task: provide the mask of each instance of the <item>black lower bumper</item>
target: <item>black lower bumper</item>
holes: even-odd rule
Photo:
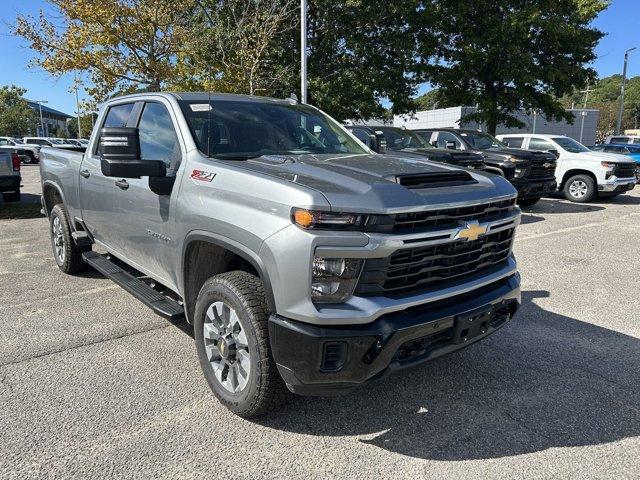
[[[9,176],[5,177],[0,177],[0,192],[12,192],[16,191],[20,188],[21,180],[21,176]]]
[[[519,199],[523,199],[537,197],[541,197],[553,193],[557,190],[557,183],[554,177],[549,179],[521,180],[512,179],[511,182],[517,189]]]
[[[384,315],[371,324],[347,326],[324,327],[290,320],[274,315],[270,316],[269,327],[272,351],[280,373],[290,390],[295,393],[305,395],[334,395],[343,393],[370,380],[379,378],[393,371],[416,365],[458,350],[486,337],[508,322],[515,314],[520,304],[520,276],[516,274],[492,284],[462,295]]]

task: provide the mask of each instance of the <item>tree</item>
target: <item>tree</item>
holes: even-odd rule
[[[418,110],[432,110],[438,108],[446,108],[452,106],[443,95],[439,89],[432,89],[426,93],[416,98],[416,102]]]
[[[13,28],[13,33],[24,38],[38,55],[33,64],[41,67],[55,76],[74,71],[86,72],[92,85],[87,91],[94,99],[103,100],[115,92],[127,93],[141,88],[156,91],[178,77],[181,66],[177,64],[188,33],[177,20],[182,15],[189,15],[193,7],[193,0],[46,0],[56,11],[56,15],[48,15],[41,11],[39,17],[19,15]],[[50,18],[61,18],[60,23],[56,24]]]
[[[508,127],[523,127],[513,112],[523,109],[539,109],[550,119],[573,121],[573,116],[565,111],[559,98],[586,84],[587,80],[595,78],[595,71],[585,66],[595,59],[594,49],[603,33],[590,26],[591,21],[608,5],[608,0],[426,0],[422,12],[432,33],[426,48],[420,52],[425,59],[430,56],[433,38],[437,44],[435,58],[423,71],[451,104],[478,106],[478,110],[464,119],[485,123],[490,133],[495,133],[497,125],[502,124]]]
[[[91,114],[80,115],[81,134],[81,138],[89,138],[90,136],[97,117],[95,113]],[[67,129],[71,138],[78,138],[78,128],[77,117],[75,117],[67,120]]]
[[[0,131],[4,135],[19,137],[25,136],[35,132],[38,124],[38,116],[36,112],[30,108],[26,100],[22,97],[27,90],[14,86],[0,86]]]

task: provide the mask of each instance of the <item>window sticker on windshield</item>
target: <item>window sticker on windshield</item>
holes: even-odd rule
[[[190,106],[193,112],[208,111],[212,110],[212,108],[210,104],[190,104]]]

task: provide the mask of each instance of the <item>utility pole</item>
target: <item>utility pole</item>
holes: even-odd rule
[[[590,86],[588,82],[587,85],[586,90],[580,91],[580,93],[584,93],[585,94],[583,106],[583,110],[586,109],[588,100],[589,93],[593,91],[593,90],[590,89]]]
[[[633,47],[625,51],[624,58],[623,72],[622,76],[621,93],[620,105],[617,120],[615,134],[618,135],[621,133],[621,129],[622,119],[624,108],[624,98],[626,78],[627,66],[629,53],[638,47]]]
[[[81,130],[80,107],[78,93],[78,79],[76,74],[74,81],[75,92],[76,100],[77,118],[78,130],[77,137],[78,139],[82,138],[81,131]]]
[[[536,127],[538,111],[537,109],[533,109],[533,119],[532,134],[535,134],[536,132]]]
[[[307,102],[307,0],[301,0],[301,72],[301,103],[306,104]]]
[[[587,113],[584,109],[581,113],[581,124],[579,142],[582,143],[583,141],[583,135],[585,118],[587,115]]]

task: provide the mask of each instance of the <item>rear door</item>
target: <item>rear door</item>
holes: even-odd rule
[[[118,242],[117,248],[133,266],[170,286],[174,284],[170,259],[174,258],[176,245],[175,241],[174,222],[175,215],[172,211],[180,182],[175,183],[172,195],[157,195],[149,189],[149,177],[123,179],[116,189],[116,199],[115,203],[117,222],[114,226],[117,232]],[[175,175],[183,156],[184,147],[179,139],[177,125],[171,104],[158,101],[147,101],[137,109],[129,126],[138,128],[140,141],[140,160],[160,160],[166,163],[168,175]]]
[[[119,253],[115,249],[118,243],[117,230],[114,226],[121,220],[115,216],[115,197],[116,191],[115,178],[106,177],[102,174],[98,150],[99,138],[91,146],[91,151],[87,150],[80,167],[79,190],[82,218],[87,228],[94,238],[114,253]],[[108,127],[126,127],[131,117],[135,103],[130,102],[109,106],[102,124],[99,128]]]

